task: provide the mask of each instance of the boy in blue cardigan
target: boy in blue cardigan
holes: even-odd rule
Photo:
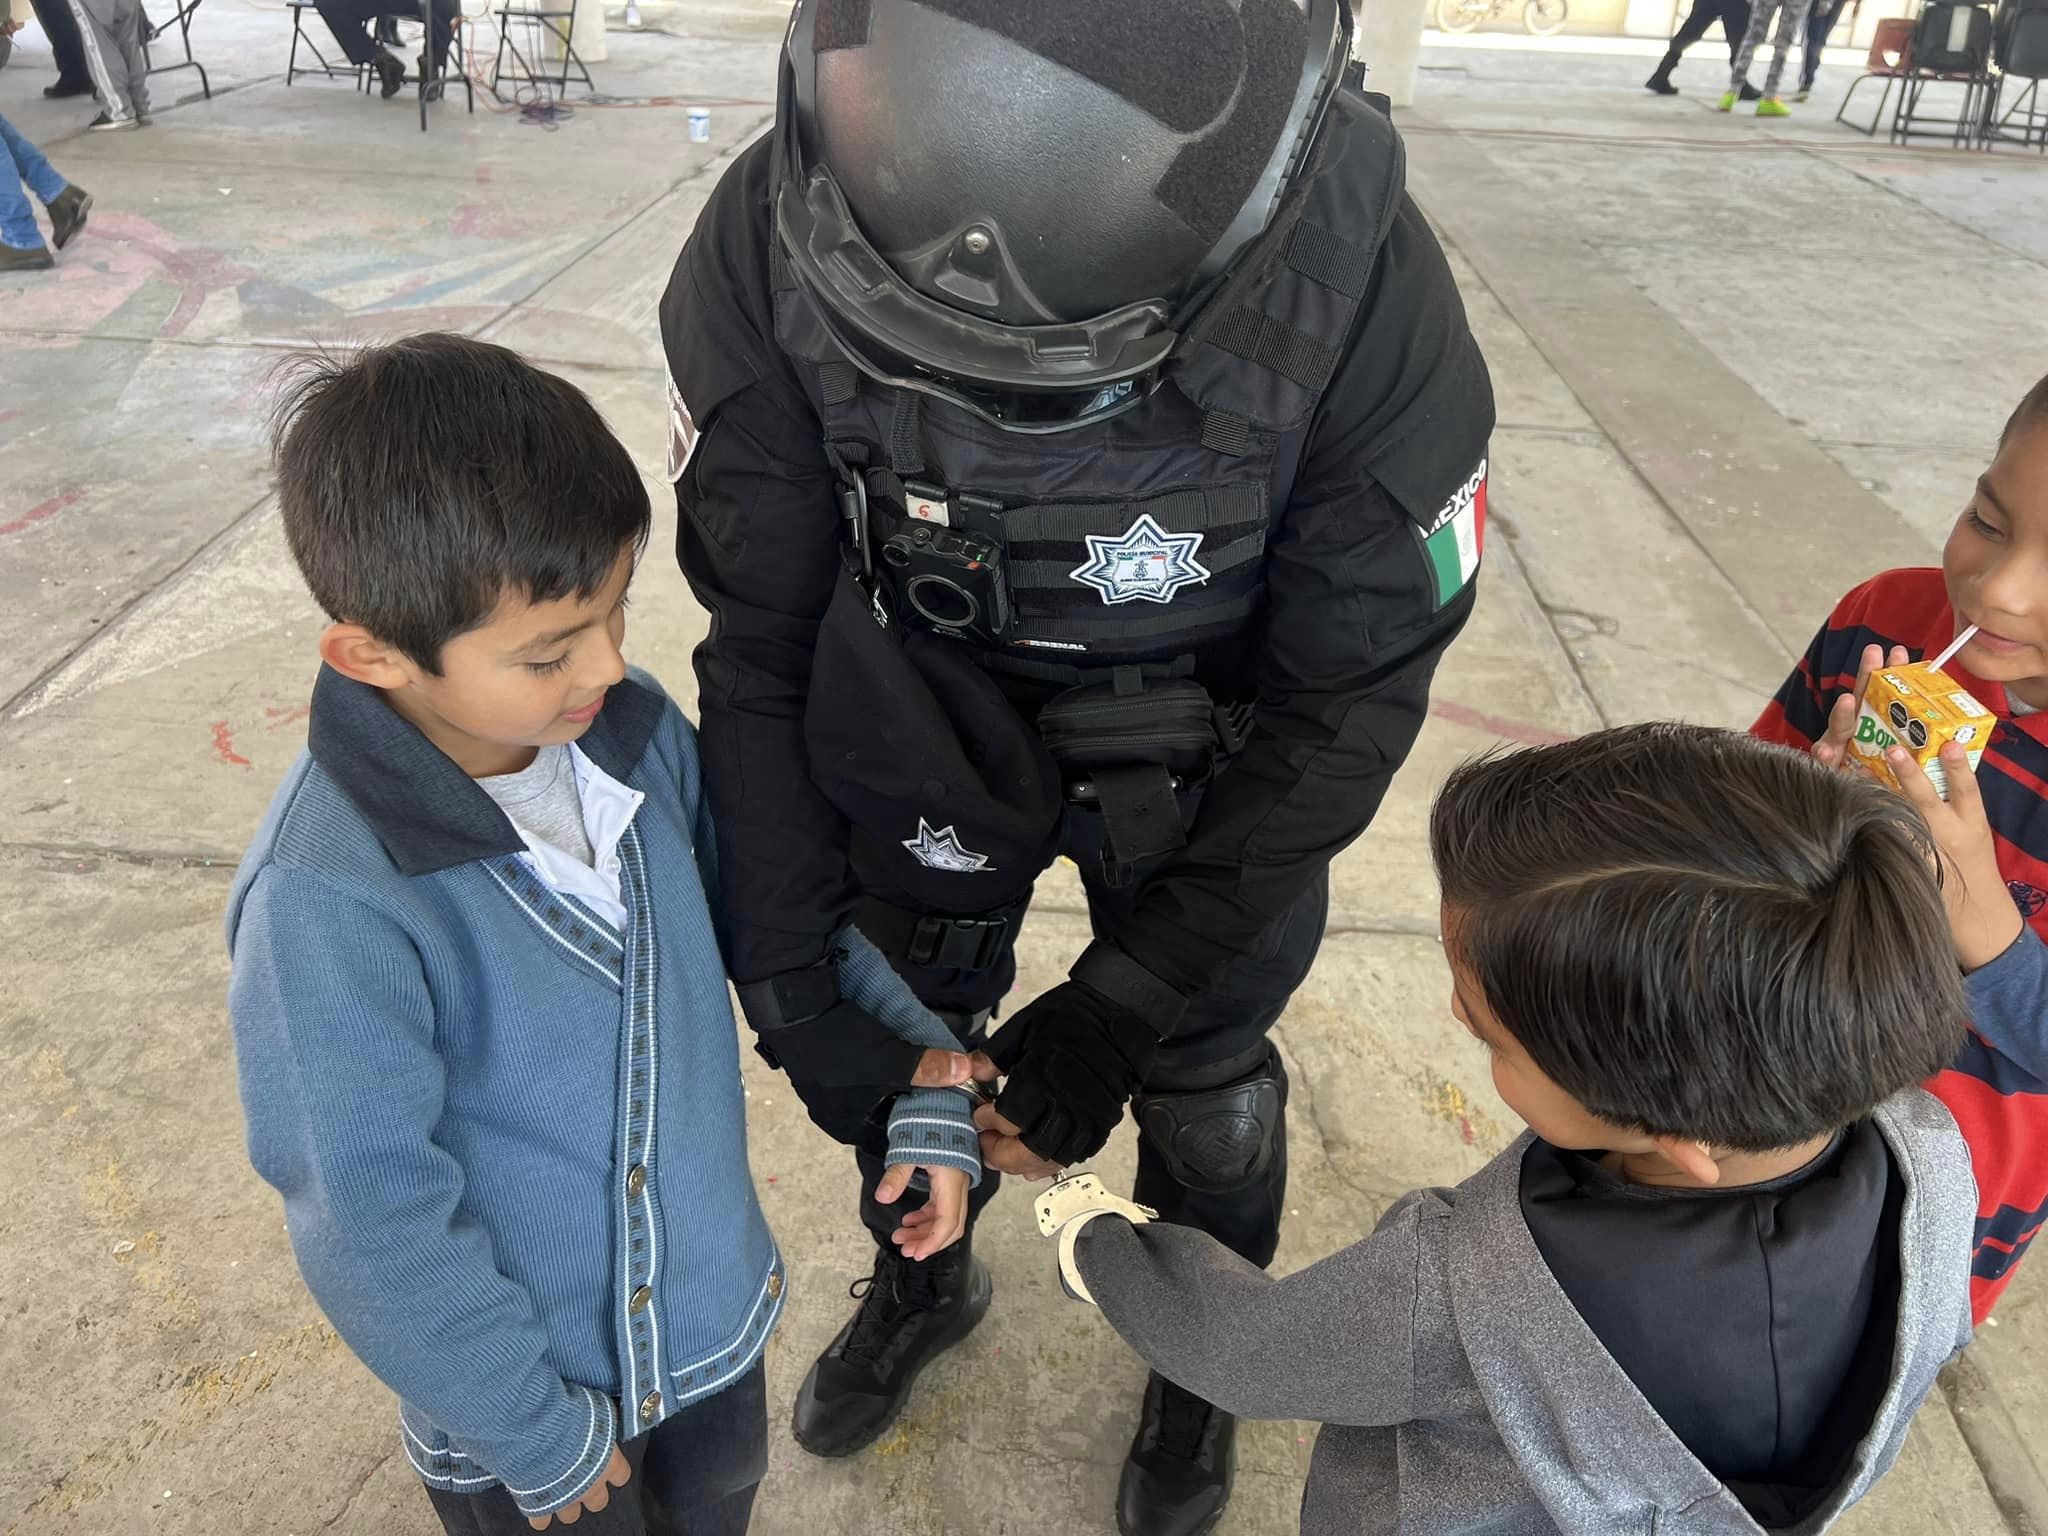
[[[653,680],[621,660],[627,590],[651,518],[634,464],[581,392],[503,349],[452,335],[426,335],[305,366],[278,411],[277,457],[283,522],[295,560],[326,613],[306,753],[287,776],[236,878],[227,916],[231,1011],[252,1162],[282,1196],[301,1273],[338,1332],[400,1399],[400,1441],[446,1530],[474,1536],[590,1520],[597,1532],[742,1532],[766,1461],[762,1350],[784,1300],[784,1267],[757,1203],[748,1166],[737,1041],[719,945],[714,854],[692,728]],[[863,938],[849,929],[836,956],[840,992],[901,1035],[906,1092],[874,1108],[891,1200],[921,1176],[935,1212],[897,1233],[905,1260],[923,1260],[957,1238],[979,1164],[965,1091],[969,1061]]]

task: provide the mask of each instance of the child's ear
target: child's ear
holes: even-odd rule
[[[1707,1143],[1668,1136],[1657,1136],[1653,1139],[1659,1151],[1675,1166],[1687,1175],[1705,1186],[1719,1184],[1720,1168]]]
[[[412,680],[413,671],[405,658],[392,647],[357,624],[335,623],[327,627],[320,636],[318,649],[322,659],[337,672],[356,681],[387,691],[401,688]]]

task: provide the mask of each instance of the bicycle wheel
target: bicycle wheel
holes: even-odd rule
[[[1523,25],[1529,34],[1541,37],[1554,35],[1563,29],[1567,22],[1569,14],[1569,0],[1526,0],[1523,10]]]
[[[1455,33],[1471,32],[1492,13],[1494,0],[1436,0],[1435,8],[1437,25],[1443,31]]]

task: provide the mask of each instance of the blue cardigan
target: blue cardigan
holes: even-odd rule
[[[738,1378],[758,1359],[785,1297],[785,1270],[755,1197],[748,1164],[737,1038],[709,893],[718,890],[693,730],[644,673],[618,685],[579,744],[598,766],[647,796],[619,848],[625,929],[546,887],[523,859],[524,844],[489,796],[370,689],[324,669],[315,687],[308,753],[290,771],[238,873],[227,914],[231,1011],[251,1161],[284,1198],[292,1244],[309,1288],[352,1349],[401,1398],[402,1447],[429,1485],[464,1492],[502,1483],[530,1516],[576,1501],[605,1467],[612,1447]],[[945,1091],[902,1094],[893,1108],[889,1162],[951,1162],[980,1174],[966,1096]],[[870,945],[849,930],[842,976],[847,993],[918,1043],[958,1047]]]

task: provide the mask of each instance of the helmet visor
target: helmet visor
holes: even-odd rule
[[[1135,406],[1151,394],[1179,336],[1169,328],[1164,304],[1148,301],[1072,324],[1009,326],[940,305],[908,286],[865,241],[831,175],[818,169],[803,179],[787,175],[778,189],[775,212],[778,237],[791,266],[814,300],[835,340],[862,372],[886,385],[918,391],[953,404],[1008,432],[1050,433],[1098,423]]]

